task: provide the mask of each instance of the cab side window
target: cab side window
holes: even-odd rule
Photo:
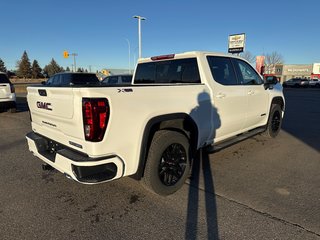
[[[215,81],[223,85],[237,85],[238,83],[234,70],[231,60],[227,57],[208,56],[207,58],[210,68],[213,77]]]
[[[246,85],[260,85],[263,83],[263,79],[257,73],[253,68],[252,66],[251,66],[247,63],[239,59],[234,59],[234,64],[238,74],[241,84]]]

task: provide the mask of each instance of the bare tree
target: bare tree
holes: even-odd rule
[[[270,54],[264,54],[265,56],[265,73],[275,73],[275,66],[278,65],[283,64],[284,62],[282,55],[275,51]]]
[[[246,60],[250,63],[253,64],[255,62],[256,56],[254,56],[251,52],[247,51],[240,53],[240,56]]]

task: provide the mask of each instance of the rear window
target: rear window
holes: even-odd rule
[[[98,83],[100,82],[96,75],[94,74],[72,74],[71,80],[71,84],[72,83],[76,85],[81,84],[91,84]]]
[[[142,63],[138,65],[135,76],[134,83],[139,84],[149,84],[156,83],[154,84],[171,83],[200,83],[200,77],[196,58],[191,58],[185,59],[172,60],[156,62]]]
[[[0,74],[0,83],[10,83],[9,79],[8,78],[5,74]]]

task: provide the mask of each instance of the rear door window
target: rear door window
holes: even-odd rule
[[[166,83],[164,84],[171,83],[200,83],[200,77],[196,58],[190,58],[186,59],[182,59],[163,61],[156,62],[142,63],[138,65],[134,81],[135,84],[152,83],[159,84]]]
[[[238,83],[237,79],[231,59],[227,57],[209,56],[207,58],[210,68],[213,77],[215,81],[223,85],[237,85]]]

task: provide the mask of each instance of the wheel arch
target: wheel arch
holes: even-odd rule
[[[273,104],[277,104],[280,105],[282,111],[284,111],[285,107],[285,103],[283,98],[279,96],[278,97],[274,97],[271,102],[270,109],[271,111],[271,107]]]
[[[131,176],[133,178],[138,180],[142,178],[144,173],[144,170],[147,158],[148,151],[152,140],[155,133],[160,130],[170,130],[179,132],[185,135],[189,139],[192,152],[194,152],[197,150],[198,136],[199,131],[197,125],[193,119],[189,115],[185,113],[172,113],[174,114],[169,114],[157,116],[149,120],[144,129],[144,130],[140,147],[140,151],[139,162],[138,167],[136,173]]]

